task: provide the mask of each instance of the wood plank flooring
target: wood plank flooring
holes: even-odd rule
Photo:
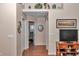
[[[21,55],[26,56],[47,56],[48,55],[48,51],[46,50],[46,46],[42,45],[38,45],[36,46],[32,46],[28,49],[23,51],[23,54]]]

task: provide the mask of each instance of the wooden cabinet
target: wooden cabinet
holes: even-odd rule
[[[68,42],[70,43],[64,42],[56,42],[56,55],[59,56],[65,56],[70,55],[74,56],[79,55],[79,43],[77,42]]]

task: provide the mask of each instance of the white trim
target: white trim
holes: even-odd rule
[[[27,35],[27,27],[29,26],[26,24],[26,20],[21,20],[21,23],[22,23],[22,32],[26,32],[24,33],[24,36],[25,37],[24,39],[23,42],[21,42],[21,50],[28,49],[27,42],[26,42],[27,41],[27,37],[29,36]],[[21,33],[21,41],[22,41],[23,38],[23,33]],[[24,30],[23,30],[23,25],[24,25]],[[23,23],[25,23],[23,24]],[[23,43],[24,42],[24,44]],[[24,42],[25,41],[25,42]],[[23,46],[24,45],[24,46]]]
[[[23,9],[23,12],[48,12],[49,14],[49,10],[43,9],[30,9],[32,10]]]
[[[29,34],[27,27],[28,29],[28,21],[26,19],[25,24],[26,24],[25,27],[25,40],[26,38],[25,42],[25,49],[28,49],[29,47],[29,42],[26,42],[27,41],[29,40],[29,36],[28,32]]]

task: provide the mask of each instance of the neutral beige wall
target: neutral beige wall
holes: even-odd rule
[[[14,55],[12,56],[16,55],[16,4],[14,3],[1,3],[0,6],[0,55],[9,56]]]
[[[23,49],[23,42],[24,38],[23,40],[22,35],[23,34],[21,29],[21,33],[18,33],[17,31],[17,55],[22,55]],[[22,24],[23,26],[22,21],[22,15],[23,17],[22,10],[22,5],[20,4],[16,4],[16,8],[17,8],[16,12],[16,16],[17,26],[18,28],[18,21],[21,21],[21,27],[22,29]]]
[[[46,45],[45,32],[45,17],[37,17],[36,20],[36,36],[35,45]],[[38,28],[39,25],[43,25],[44,28],[42,32],[39,31]]]

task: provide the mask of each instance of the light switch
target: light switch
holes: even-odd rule
[[[9,33],[8,38],[12,38],[14,36],[10,34]]]

